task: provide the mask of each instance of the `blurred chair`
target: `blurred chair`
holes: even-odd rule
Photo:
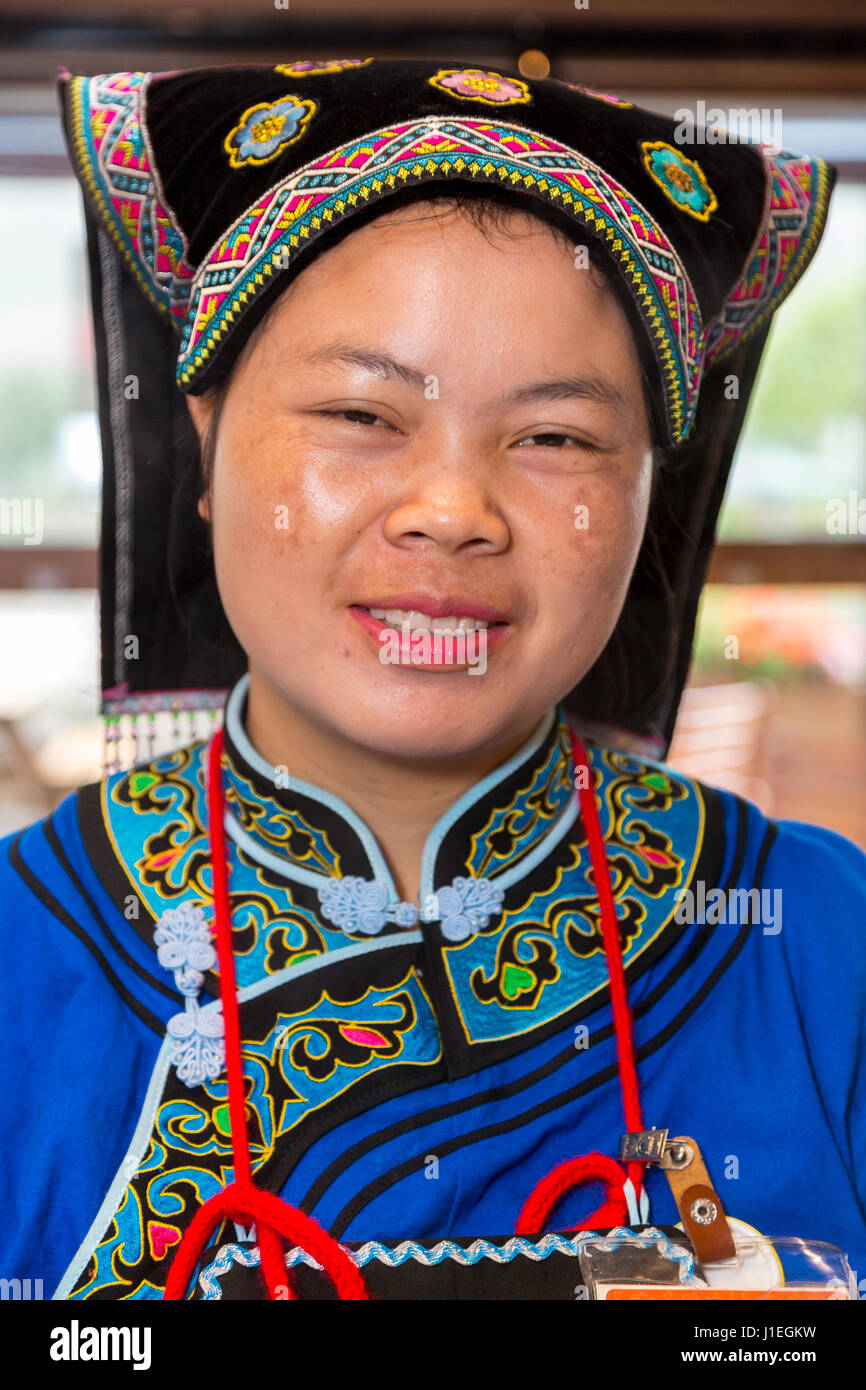
[[[702,687],[688,687],[684,693],[668,759],[671,766],[705,783],[730,790],[754,802],[766,813],[772,813],[772,790],[767,774],[769,720],[776,701],[775,687],[770,681],[756,680]]]
[[[32,750],[22,735],[17,720],[0,716],[0,835],[5,834],[49,812],[56,803],[56,799],[44,782],[36,766]]]
[[[98,779],[100,775],[102,727],[100,720],[72,721],[47,736],[35,738],[26,718],[14,718],[4,714],[0,719],[0,836],[18,829],[51,812],[66,795],[77,787]]]

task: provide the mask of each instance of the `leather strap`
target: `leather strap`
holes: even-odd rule
[[[685,1230],[691,1241],[698,1261],[703,1264],[736,1258],[736,1246],[718,1194],[713,1187],[698,1145],[690,1136],[679,1136],[668,1140],[664,1159],[660,1165],[665,1172]]]

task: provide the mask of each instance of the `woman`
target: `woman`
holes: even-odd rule
[[[106,470],[102,639],[107,713],[188,707],[229,685],[223,730],[85,787],[45,820],[1,843],[9,1113],[17,1144],[4,1180],[18,1219],[7,1237],[5,1268],[42,1277],[55,1298],[284,1297],[311,1290],[304,1261],[322,1263],[342,1296],[402,1296],[416,1279],[425,1296],[453,1296],[461,1270],[478,1269],[462,1296],[484,1296],[487,1265],[515,1267],[529,1248],[474,1239],[653,1223],[728,1238],[723,1208],[764,1232],[829,1240],[865,1258],[862,1083],[864,854],[823,828],[768,820],[754,805],[676,773],[661,763],[676,715],[714,524],[769,322],[817,247],[834,173],[818,160],[727,144],[678,147],[673,122],[603,93],[476,68],[366,59],[61,80],[65,119],[88,216]],[[699,1206],[675,1202],[651,1127],[696,1139],[710,1173]],[[520,1278],[540,1296],[574,1296],[566,1241],[564,1284],[539,1284],[551,1248],[538,1243]],[[449,1237],[447,1282],[430,1245]],[[604,1182],[599,1211],[579,1187]]]

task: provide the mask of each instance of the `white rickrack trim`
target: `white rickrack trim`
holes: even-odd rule
[[[410,1260],[431,1267],[450,1259],[464,1266],[471,1266],[485,1259],[504,1265],[521,1256],[540,1263],[556,1252],[576,1258],[592,1240],[603,1252],[613,1252],[626,1242],[645,1248],[655,1246],[661,1256],[678,1266],[681,1284],[688,1287],[704,1287],[694,1274],[695,1263],[693,1253],[675,1245],[662,1231],[652,1227],[638,1232],[619,1226],[603,1238],[592,1232],[580,1232],[573,1238],[550,1232],[535,1243],[523,1237],[511,1237],[499,1247],[486,1239],[477,1239],[464,1248],[452,1240],[441,1240],[429,1250],[414,1240],[407,1240],[390,1249],[377,1241],[368,1241],[353,1252],[343,1247],[359,1269],[375,1260],[395,1269]],[[261,1261],[258,1247],[245,1250],[236,1244],[226,1244],[219,1249],[215,1258],[199,1275],[199,1284],[206,1302],[222,1298],[219,1277],[236,1264],[246,1267],[258,1267]],[[286,1252],[285,1263],[288,1270],[302,1264],[319,1271],[323,1267],[299,1246]]]
[[[575,1258],[579,1252],[579,1242],[557,1234],[547,1234],[534,1243],[523,1237],[512,1237],[500,1247],[485,1239],[477,1239],[465,1248],[450,1240],[442,1240],[429,1250],[414,1241],[403,1242],[391,1250],[380,1242],[374,1241],[364,1243],[353,1256],[360,1268],[375,1259],[395,1269],[411,1259],[428,1266],[435,1266],[447,1259],[452,1259],[463,1265],[473,1265],[486,1258],[501,1264],[509,1263],[520,1255],[540,1263],[556,1251]]]

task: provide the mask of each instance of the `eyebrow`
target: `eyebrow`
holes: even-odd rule
[[[359,367],[370,374],[386,380],[398,381],[413,387],[423,389],[427,381],[427,375],[376,351],[336,341],[308,354],[306,360],[312,362],[342,362]]]
[[[615,384],[604,377],[596,374],[570,376],[562,379],[540,382],[518,388],[503,398],[510,403],[526,404],[538,401],[571,399],[576,397],[591,400],[615,409],[623,409],[628,404],[625,395]]]
[[[503,404],[522,404],[578,398],[591,400],[616,410],[626,408],[627,400],[623,392],[611,381],[602,375],[592,373],[576,375],[525,385],[505,394],[501,399]],[[420,390],[426,387],[429,375],[374,350],[342,342],[333,342],[306,355],[309,362],[342,362],[355,366],[381,379],[396,381]]]

